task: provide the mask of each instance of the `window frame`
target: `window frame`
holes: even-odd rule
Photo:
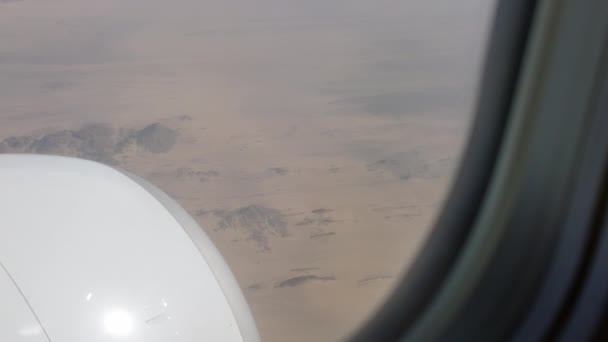
[[[608,6],[600,0],[499,0],[487,49],[473,128],[455,182],[432,231],[423,248],[395,291],[371,320],[352,337],[351,341],[404,340],[450,340],[482,341],[512,339],[524,341],[561,336],[598,336],[599,324],[589,324],[589,312],[606,312],[602,302],[589,301],[589,293],[601,293],[608,303],[608,276],[598,273],[601,262],[596,258],[608,249],[608,233],[602,231],[607,193],[608,121],[605,114],[608,110],[608,24],[604,24]],[[583,308],[577,298],[587,299]],[[585,279],[596,279],[591,286]]]

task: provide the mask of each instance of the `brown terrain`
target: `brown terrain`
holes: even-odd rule
[[[198,221],[224,255],[247,296],[264,341],[333,341],[347,336],[382,302],[404,271],[426,236],[447,190],[465,138],[491,3],[479,0],[431,5],[391,1],[254,1],[64,0],[1,0],[0,5],[0,153],[37,153],[67,155],[99,161],[143,176],[178,200]]]

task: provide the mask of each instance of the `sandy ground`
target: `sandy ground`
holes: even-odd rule
[[[265,0],[255,4],[244,1],[134,1],[25,0],[0,2],[0,140],[13,136],[40,138],[61,130],[76,130],[86,124],[101,123],[112,126],[116,132],[138,129],[157,122],[178,133],[168,152],[154,153],[133,145],[113,155],[116,164],[148,179],[177,199],[195,217],[223,253],[243,289],[265,341],[333,341],[347,336],[381,303],[404,271],[426,236],[448,188],[466,135],[491,1],[471,0],[454,8],[447,0],[435,8],[384,0],[374,6],[362,1],[305,2]],[[449,30],[436,28],[439,21],[443,23]]]

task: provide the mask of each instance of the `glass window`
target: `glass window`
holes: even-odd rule
[[[346,336],[376,308],[402,275],[428,233],[449,185],[467,135],[494,0],[485,0],[304,0],[102,0],[5,0],[0,2],[0,151],[6,153],[49,153],[87,158],[129,170],[151,181],[178,200],[200,223],[224,255],[242,287],[265,341],[331,341]]]

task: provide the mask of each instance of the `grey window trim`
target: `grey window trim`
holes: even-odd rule
[[[608,288],[608,279],[598,275],[598,255],[602,255],[601,243],[605,197],[608,124],[606,98],[608,22],[608,2],[600,0],[564,0],[520,1],[500,0],[498,4],[483,74],[473,129],[456,181],[428,241],[396,291],[374,317],[353,337],[352,341],[393,340],[402,339],[416,341],[497,341],[511,339],[524,341],[563,336],[574,337],[572,331],[590,336],[597,336],[598,324],[576,325],[592,312],[607,312],[603,306],[582,308],[579,301]],[[591,289],[585,279],[603,280],[604,284]]]

